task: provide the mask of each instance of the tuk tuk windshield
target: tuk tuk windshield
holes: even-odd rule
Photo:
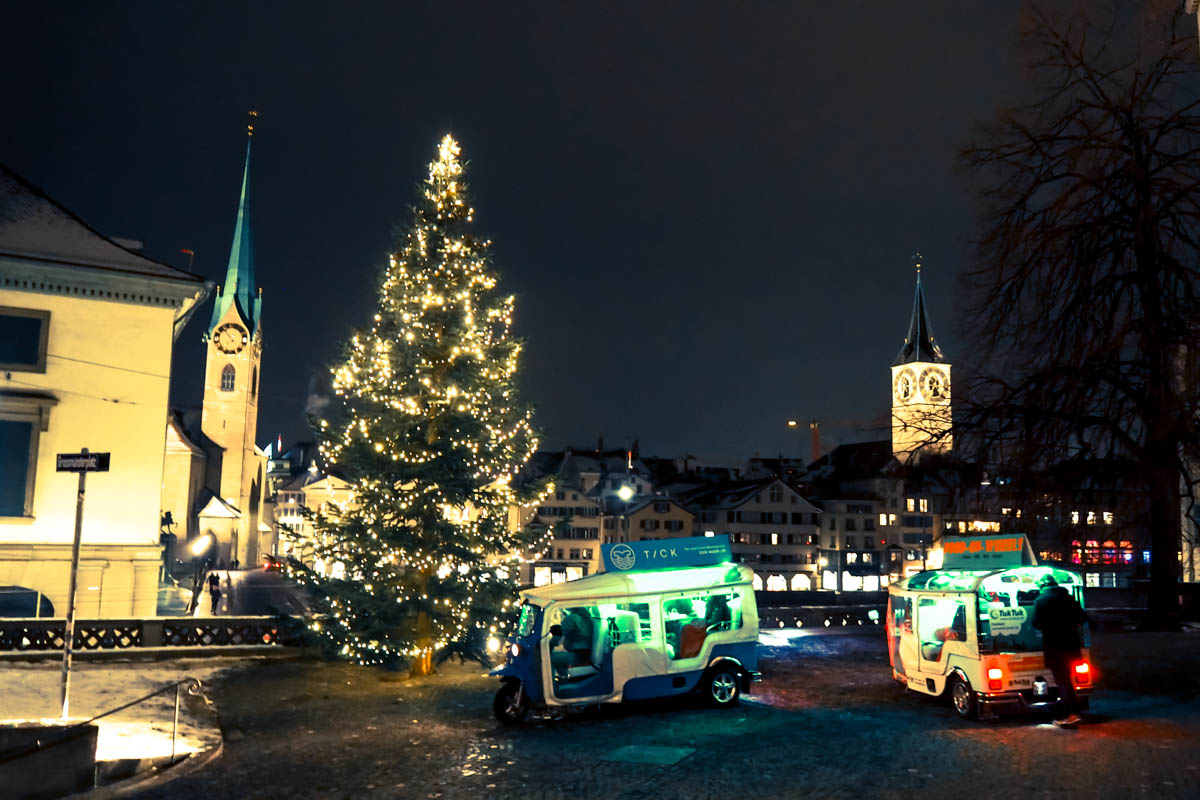
[[[1036,652],[1042,650],[1042,634],[1031,625],[1034,607],[1041,591],[1037,582],[1044,576],[1051,576],[1083,606],[1083,586],[1078,576],[1068,571],[1045,567],[1023,567],[992,574],[983,580],[978,591],[978,617],[979,645],[981,653],[1020,652]],[[1085,625],[1082,633],[1083,647],[1091,646],[1089,633]]]
[[[516,636],[523,637],[530,635],[535,631],[537,620],[541,610],[538,606],[527,602],[522,604],[516,630]]]

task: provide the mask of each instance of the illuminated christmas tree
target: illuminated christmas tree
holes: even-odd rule
[[[519,555],[528,542],[508,527],[508,510],[517,501],[514,480],[537,446],[528,410],[517,402],[515,379],[521,345],[510,336],[514,298],[499,293],[488,253],[490,243],[471,234],[473,218],[458,143],[446,135],[424,181],[411,225],[402,235],[382,277],[374,325],[351,336],[341,364],[333,370],[334,408],[318,421],[322,454],[331,466],[354,484],[353,502],[315,515],[316,550],[328,574],[301,570],[295,576],[311,589],[317,604],[309,630],[327,652],[365,664],[410,665],[415,673],[428,673],[435,661],[454,654],[486,662],[489,639],[502,641],[507,612],[515,597]]]

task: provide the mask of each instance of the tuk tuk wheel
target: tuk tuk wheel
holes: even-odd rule
[[[740,686],[739,675],[733,668],[726,666],[716,667],[708,676],[706,698],[710,704],[719,707],[729,707],[734,705],[738,702],[740,695]]]
[[[978,719],[978,705],[975,693],[967,683],[959,676],[955,675],[951,680],[950,691],[950,697],[952,705],[956,713],[960,718],[970,720]]]
[[[529,710],[529,700],[518,681],[511,681],[502,685],[494,697],[493,710],[495,716],[502,724],[511,725],[519,723],[524,719]]]

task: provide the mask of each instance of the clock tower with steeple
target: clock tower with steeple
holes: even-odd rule
[[[218,539],[219,559],[229,562],[235,558],[243,564],[252,564],[259,557],[258,542],[265,459],[255,444],[262,345],[261,330],[261,291],[255,285],[249,194],[249,174],[253,128],[251,124],[234,233],[224,284],[217,291],[211,320],[204,338],[206,345],[206,370],[201,422],[202,435],[215,446],[208,459],[205,484],[213,496],[202,513],[202,527],[210,527]]]
[[[928,316],[921,278],[921,265],[918,259],[916,285],[910,324],[904,344],[891,367],[892,411],[892,443],[894,456],[903,463],[922,454],[948,452],[952,447],[951,424],[950,363],[946,360],[933,335]]]

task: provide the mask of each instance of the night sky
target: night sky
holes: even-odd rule
[[[311,378],[324,371],[350,330],[373,315],[376,276],[442,134],[452,132],[462,145],[482,233],[490,237],[503,286],[517,295],[516,332],[527,340],[521,386],[549,446],[622,446],[638,438],[642,454],[724,457],[808,453],[808,430],[788,431],[787,418],[823,419],[827,445],[872,437],[861,425],[886,418],[890,366],[907,328],[913,285],[912,253],[920,249],[935,331],[950,360],[961,366],[964,337],[955,306],[958,276],[970,256],[972,213],[965,181],[952,167],[975,122],[1025,94],[1014,48],[1018,3],[937,3],[213,3],[6,3],[0,6],[0,159],[108,235],[143,240],[148,255],[186,268],[182,247],[196,251],[193,272],[222,282],[237,203],[247,108],[260,109],[252,187],[258,281],[265,292],[260,443],[308,437],[302,409]],[[176,343],[174,402],[200,403],[207,304]]]

